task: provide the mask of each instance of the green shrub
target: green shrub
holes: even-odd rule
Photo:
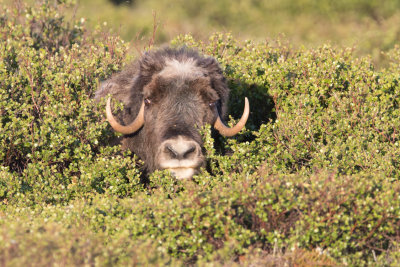
[[[6,9],[0,21],[0,262],[4,265],[111,265],[142,264],[165,265],[245,264],[250,261],[266,264],[289,265],[396,265],[399,261],[400,224],[399,117],[399,47],[386,54],[392,61],[385,70],[375,70],[369,58],[354,58],[351,49],[341,49],[325,45],[314,49],[293,49],[281,40],[267,43],[236,42],[231,35],[214,34],[208,42],[200,42],[189,36],[178,37],[172,43],[173,47],[183,45],[197,48],[205,54],[213,56],[220,62],[231,88],[230,123],[241,114],[245,95],[250,99],[251,113],[246,130],[234,138],[212,138],[210,126],[203,127],[203,136],[209,165],[190,181],[177,181],[164,170],[151,174],[145,187],[140,181],[141,165],[134,155],[107,144],[114,134],[103,118],[104,103],[96,104],[91,100],[99,82],[119,70],[130,60],[128,47],[117,37],[98,30],[89,31],[82,21],[68,21],[59,14],[68,4],[44,4],[33,7],[24,6],[13,10]]]
[[[112,253],[110,257],[121,263],[132,257],[131,251],[144,250],[148,246],[161,253],[166,253],[187,263],[197,261],[234,260],[241,255],[248,255],[251,250],[256,249],[270,252],[275,251],[294,251],[300,248],[320,250],[320,257],[325,256],[343,264],[364,265],[374,261],[372,251],[389,262],[396,259],[396,254],[392,254],[393,240],[399,239],[400,213],[399,197],[400,189],[400,182],[393,183],[383,176],[337,176],[327,173],[320,173],[310,177],[294,175],[260,175],[258,179],[242,179],[229,184],[221,183],[212,189],[189,182],[181,193],[166,197],[166,191],[162,188],[153,190],[150,195],[145,192],[136,194],[134,198],[107,197],[99,195],[89,199],[80,199],[72,201],[67,205],[50,205],[31,208],[8,207],[7,213],[1,214],[4,230],[1,251],[8,251],[13,242],[18,244],[17,252],[22,254],[28,241],[37,248],[46,247],[49,254],[58,257],[67,249],[77,249],[77,253],[90,253],[82,247],[81,240],[87,240],[89,247],[98,253],[96,257],[91,254],[87,256],[102,260],[112,247],[119,250]],[[54,245],[50,245],[47,237],[55,231],[50,228],[54,226],[61,236],[52,238]],[[67,238],[66,245],[61,245],[59,239]],[[76,235],[82,235],[81,239],[76,239]],[[71,230],[72,236],[65,237]],[[14,229],[16,220],[19,226]],[[107,250],[102,243],[108,244]],[[76,260],[74,255],[70,260]]]
[[[87,31],[82,21],[66,21],[60,13],[66,4],[55,6],[48,4],[41,4],[34,8],[26,6],[14,10],[6,9],[2,17],[2,30],[0,36],[0,108],[1,115],[0,126],[0,161],[4,175],[0,183],[7,186],[2,187],[2,199],[14,200],[19,199],[33,203],[40,201],[56,203],[70,200],[72,196],[88,193],[108,191],[113,194],[127,195],[138,180],[138,171],[134,168],[136,164],[134,159],[126,155],[118,155],[118,149],[104,146],[112,134],[103,120],[102,113],[97,111],[91,97],[99,81],[122,67],[127,55],[127,47],[118,37],[98,32],[91,33]]]
[[[256,130],[260,121],[266,121],[255,134],[255,140],[249,144],[230,141],[230,148],[243,153],[235,153],[239,160],[232,162],[236,156],[230,157],[225,165],[236,169],[240,166],[249,165],[256,169],[260,160],[265,160],[264,166],[274,171],[287,173],[300,172],[310,173],[315,169],[335,170],[340,174],[348,174],[382,172],[391,177],[398,178],[400,174],[400,152],[399,145],[400,113],[398,99],[400,92],[400,77],[398,73],[398,48],[388,54],[395,62],[387,69],[377,72],[368,58],[354,58],[351,49],[339,49],[325,45],[317,49],[295,50],[278,40],[276,43],[257,44],[248,42],[242,46],[235,42],[231,36],[215,35],[210,40],[209,44],[198,43],[189,36],[180,37],[173,43],[197,47],[206,53],[217,57],[225,69],[232,88],[230,113],[237,115],[243,110],[243,96],[249,97],[252,109],[248,128]]]

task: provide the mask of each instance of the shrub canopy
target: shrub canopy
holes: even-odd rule
[[[104,119],[104,103],[95,104],[91,98],[99,83],[132,59],[128,46],[119,38],[98,29],[91,31],[85,27],[84,20],[70,21],[61,15],[67,3],[55,4],[45,3],[31,7],[5,8],[0,18],[0,237],[0,256],[6,263],[20,265],[28,262],[40,265],[63,262],[75,265],[137,264],[141,263],[168,264],[248,262],[333,265],[338,264],[399,264],[400,221],[399,140],[400,48],[387,53],[392,62],[386,69],[375,70],[369,58],[354,58],[351,49],[341,49],[325,45],[312,49],[294,49],[282,40],[263,43],[248,42],[238,43],[228,34],[213,34],[207,42],[196,41],[192,36],[179,36],[170,45],[194,47],[218,60],[223,68],[231,89],[230,112],[235,119],[240,116],[245,95],[250,99],[251,113],[247,128],[235,138],[212,140],[209,125],[203,129],[209,167],[191,181],[177,181],[164,171],[151,174],[148,184],[140,183],[141,163],[132,155],[108,144],[114,134]]]

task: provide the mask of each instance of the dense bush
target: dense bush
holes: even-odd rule
[[[351,49],[339,49],[326,46],[311,50],[294,50],[279,42],[275,44],[256,44],[249,42],[241,47],[229,36],[216,35],[207,45],[195,42],[191,37],[183,37],[176,42],[197,47],[219,59],[229,77],[233,93],[231,99],[231,113],[240,115],[244,95],[248,96],[253,107],[248,128],[253,129],[262,120],[273,119],[269,123],[263,124],[259,130],[254,133],[257,137],[253,142],[240,144],[230,141],[232,148],[243,153],[243,158],[225,165],[234,168],[244,165],[253,167],[264,160],[264,167],[275,172],[291,173],[296,172],[309,173],[316,169],[334,170],[340,174],[349,174],[381,172],[396,179],[400,176],[400,151],[399,147],[400,113],[398,99],[400,92],[400,82],[398,54],[398,47],[388,54],[393,60],[391,67],[382,71],[376,71],[368,58],[354,58],[351,53]],[[249,159],[249,155],[255,156],[255,160]],[[234,156],[226,160],[235,160]]]
[[[99,33],[87,33],[82,21],[65,21],[60,14],[65,5],[56,8],[46,3],[35,8],[23,7],[13,10],[6,9],[1,22],[0,49],[1,53],[0,74],[0,101],[1,105],[0,142],[1,181],[2,187],[0,198],[11,200],[22,199],[34,203],[39,199],[47,203],[68,201],[71,197],[85,193],[111,191],[125,195],[138,178],[138,172],[134,169],[135,160],[130,157],[121,156],[115,157],[118,149],[102,146],[111,135],[102,119],[102,113],[95,111],[96,107],[90,98],[99,81],[121,67],[127,54],[127,48],[118,37]],[[108,180],[111,174],[117,179]]]
[[[57,5],[44,4],[33,7],[22,6],[12,10],[6,8],[0,19],[0,265],[51,264],[78,265],[172,264],[177,265],[214,263],[275,265],[398,265],[400,261],[400,202],[399,139],[400,49],[396,48],[386,54],[392,61],[387,69],[375,70],[369,58],[354,58],[351,49],[341,49],[325,45],[314,49],[293,49],[281,40],[267,43],[237,42],[229,35],[215,34],[205,44],[189,36],[175,38],[171,45],[196,47],[201,51],[218,59],[225,72],[231,89],[230,113],[236,119],[242,111],[244,95],[250,98],[251,115],[245,131],[233,139],[219,138],[216,147],[210,133],[210,125],[204,128],[204,137],[209,167],[191,181],[177,181],[164,171],[151,174],[147,185],[140,183],[141,165],[134,155],[121,152],[120,148],[106,145],[114,134],[103,118],[104,103],[94,104],[91,98],[99,82],[131,60],[128,48],[119,38],[98,30],[89,31],[83,21],[67,21],[61,14],[67,3]]]

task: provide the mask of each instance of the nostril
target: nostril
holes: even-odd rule
[[[183,153],[183,159],[187,159],[193,157],[194,155],[195,150],[196,152],[196,147],[195,145],[191,145],[193,146],[189,147],[187,151]]]
[[[175,151],[171,145],[166,145],[165,148],[164,152],[170,156],[171,158],[175,159],[179,157],[179,153]]]
[[[188,160],[196,158],[198,149],[198,145],[195,143],[191,141],[189,142],[185,141],[183,142],[169,142],[164,145],[163,152],[165,158],[167,159]]]

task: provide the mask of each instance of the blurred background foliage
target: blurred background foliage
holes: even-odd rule
[[[74,0],[77,9],[71,15],[88,20],[89,26],[104,25],[120,36],[126,41],[138,43],[151,35],[155,22],[158,26],[156,44],[167,43],[179,34],[185,34],[189,33],[197,39],[206,39],[211,32],[231,32],[236,39],[262,41],[267,38],[274,39],[283,35],[293,46],[315,47],[328,42],[345,47],[354,47],[357,56],[364,55],[370,55],[377,66],[386,66],[386,58],[382,51],[389,51],[400,39],[400,1],[394,0],[283,0],[195,0],[191,1],[177,0]],[[7,3],[14,3],[19,1],[1,0]],[[31,0],[25,0],[22,2],[34,2]]]
[[[248,39],[261,41],[283,35],[294,46],[314,47],[329,42],[336,45],[355,48],[356,55],[371,55],[373,62],[379,66],[385,65],[385,56],[380,52],[390,50],[400,39],[400,1],[396,0],[248,0],[196,0],[192,1],[178,0],[77,0],[77,12],[76,16],[88,18],[88,24],[95,25],[105,23],[126,41],[136,41],[153,32],[153,11],[156,15],[156,21],[159,26],[155,43],[160,44],[168,42],[179,34],[191,33],[196,39],[206,39],[211,32],[231,32],[236,39],[243,40]]]

